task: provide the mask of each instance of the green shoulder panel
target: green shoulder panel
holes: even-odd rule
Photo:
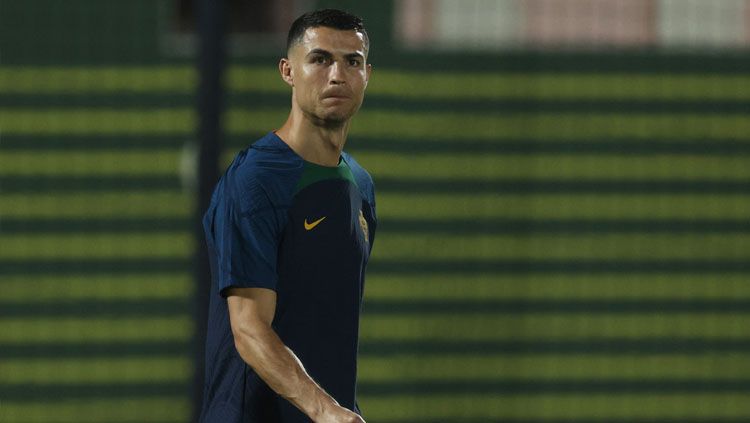
[[[302,175],[295,189],[295,194],[299,192],[306,187],[319,181],[330,179],[344,179],[349,181],[356,186],[357,184],[349,166],[343,158],[340,158],[339,163],[336,167],[329,167],[320,165],[305,161]]]

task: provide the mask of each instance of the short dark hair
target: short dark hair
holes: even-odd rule
[[[301,41],[306,30],[310,28],[321,27],[333,28],[339,30],[355,30],[363,35],[365,54],[369,51],[369,38],[362,19],[359,17],[341,10],[333,9],[323,9],[316,11],[305,13],[294,21],[289,31],[287,39],[287,51],[289,51],[293,45]]]

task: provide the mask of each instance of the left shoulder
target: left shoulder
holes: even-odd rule
[[[371,176],[352,156],[345,152],[342,152],[342,157],[346,162],[350,169],[360,190],[367,200],[373,205],[375,201],[374,194],[374,184]]]

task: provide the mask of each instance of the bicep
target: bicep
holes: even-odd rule
[[[276,305],[276,291],[264,288],[238,288],[234,287],[227,290],[227,301],[231,325],[234,332],[242,328],[251,330],[253,326],[260,324],[270,326],[274,317]]]

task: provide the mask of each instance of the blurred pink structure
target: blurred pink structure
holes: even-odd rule
[[[649,0],[527,0],[522,2],[526,19],[525,32],[525,42],[534,45],[610,45],[625,46],[654,44],[656,33],[655,28],[656,2]]]
[[[463,49],[542,48],[635,48],[642,47],[747,49],[750,45],[750,0],[461,0],[397,0],[395,7],[395,36],[405,48]]]

